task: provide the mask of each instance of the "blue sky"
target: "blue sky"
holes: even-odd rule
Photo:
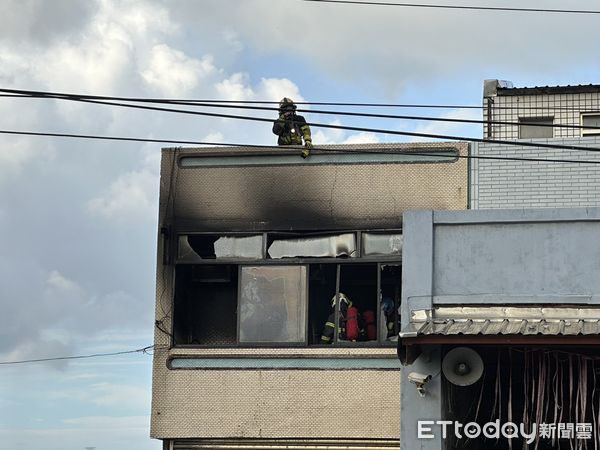
[[[315,4],[294,0],[53,0],[0,0],[0,87],[107,95],[277,101],[285,95],[295,100],[480,105],[484,78],[512,80],[516,86],[600,83],[600,66],[596,45],[600,37],[599,16],[499,13]],[[0,135],[0,361],[129,350],[152,343],[160,145]],[[0,366],[0,450],[78,450],[87,446],[115,450],[159,450],[160,443],[149,438],[151,356],[136,354],[59,363]],[[266,144],[275,143],[269,124],[176,115],[43,100],[0,98],[1,129],[43,131]],[[308,121],[480,137],[481,126],[323,116],[306,113]],[[313,129],[315,145],[330,143],[407,141],[396,136]],[[490,1],[485,4],[526,7],[597,9],[597,0],[567,0]],[[388,109],[384,112],[480,119],[480,110],[420,110]],[[465,0],[454,0],[452,4],[473,4]]]

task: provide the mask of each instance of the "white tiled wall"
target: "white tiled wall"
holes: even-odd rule
[[[539,142],[563,145],[585,146],[597,151],[583,151],[560,149],[549,149],[488,143],[472,144],[471,154],[475,156],[487,156],[564,159],[595,162],[591,164],[515,161],[504,161],[475,159],[471,160],[470,179],[470,208],[475,209],[575,207],[600,206],[600,137],[588,137],[584,138],[529,140],[522,142]]]

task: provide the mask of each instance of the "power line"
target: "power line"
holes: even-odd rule
[[[472,6],[447,5],[433,4],[401,3],[364,1],[352,0],[302,0],[306,2],[325,3],[341,4],[362,5],[393,6],[398,7],[442,9],[465,10],[494,11],[529,12],[554,13],[585,14],[600,14],[600,10],[584,10],[562,9],[530,8],[502,7]]]
[[[152,98],[146,97],[135,97],[107,96],[80,94],[10,89],[0,89],[7,94],[0,94],[0,97],[13,98],[39,98],[72,99],[111,100],[141,103],[155,103],[194,106],[202,106],[230,105],[234,108],[238,105],[249,105],[253,104],[266,105],[278,105],[280,101],[250,100],[193,99]],[[450,109],[474,109],[481,110],[487,108],[486,106],[472,105],[428,104],[373,103],[347,102],[335,102],[299,101],[294,103],[298,105],[362,107],[405,108]],[[586,110],[577,107],[561,106],[532,106],[520,105],[518,106],[493,106],[493,110],[560,110],[584,112],[597,112],[597,109]],[[264,109],[276,111],[277,107]],[[303,110],[312,112],[314,110]]]
[[[212,108],[241,109],[267,111],[278,111],[276,107],[237,105],[214,103],[207,103],[180,101],[161,101],[148,99],[144,101],[123,97],[84,96],[73,94],[27,91],[20,92],[31,92],[20,96],[24,98],[36,98],[53,99],[120,106],[124,107],[148,109],[141,106],[127,103],[119,105],[103,101],[116,99],[121,101],[143,103],[161,103],[197,106]],[[298,111],[314,114],[337,115],[357,117],[382,118],[386,119],[407,120],[478,124],[487,125],[495,125],[518,126],[527,124],[526,120],[522,122],[517,122],[490,120],[468,119],[425,116],[381,114],[344,111],[313,110],[299,109]],[[581,125],[536,123],[530,124],[538,127],[586,130],[600,129],[600,126],[585,126]],[[187,110],[162,109],[162,111],[183,112]]]
[[[240,147],[266,149],[274,149],[281,150],[282,146],[216,142],[158,139],[130,137],[89,135],[75,134],[6,130],[0,130],[0,134],[23,135],[36,136],[57,137],[135,142],[197,145],[227,147]],[[537,158],[472,155],[435,155],[441,158],[456,159],[474,159],[508,161],[522,161],[556,163],[591,164],[600,164],[600,161]],[[313,149],[322,151],[325,153],[361,153],[384,154],[402,154],[420,156],[431,156],[436,152],[423,153],[412,151],[407,151],[397,150],[391,151],[387,150],[359,149],[355,150],[349,149],[337,149],[329,147],[323,147],[315,146]],[[584,150],[592,152],[600,152],[600,149],[572,146],[564,146],[548,144],[537,144],[536,143],[520,143],[524,146],[535,147],[550,146],[555,149]],[[456,139],[468,142],[470,138]],[[475,142],[487,142],[482,139]],[[499,142],[504,143],[503,141],[486,141],[489,142]]]
[[[596,149],[580,146],[564,145],[541,143],[530,143],[514,141],[477,138],[473,138],[462,136],[412,132],[373,128],[338,125],[308,122],[308,125],[316,127],[354,131],[396,135],[405,136],[438,139],[465,141],[473,142],[494,143],[519,146],[528,146],[540,148],[546,148],[563,149],[587,151],[600,151],[600,149]],[[153,106],[135,105],[127,103],[95,100],[79,98],[75,96],[71,95],[59,98],[73,101],[137,109],[176,113],[230,119],[273,123],[273,118],[265,118],[200,111],[168,108]],[[47,95],[48,98],[56,98],[51,95]]]
[[[8,361],[0,362],[0,365],[11,365],[31,363],[44,362],[57,361],[64,360],[85,359],[99,357],[114,356],[128,354],[138,353],[142,353],[146,354],[148,351],[154,347],[154,345],[150,345],[145,347],[133,350],[124,351],[108,353],[100,353],[83,355],[55,357],[34,359],[23,360],[15,361]]]
[[[324,128],[395,135],[446,140],[502,144],[515,146],[585,151],[590,152],[598,152],[600,149],[581,146],[559,144],[539,143],[476,138],[460,136],[402,131],[383,129],[327,124],[308,122],[311,126]],[[126,103],[101,101],[80,98],[70,94],[58,98],[80,102],[113,106],[165,112],[177,113],[239,120],[256,121],[272,123],[273,118],[266,118],[188,110],[167,108],[152,106],[134,105]],[[166,140],[158,140],[137,138],[95,137],[96,139],[129,140],[144,142],[175,143],[205,145],[196,141]],[[3,134],[19,134],[42,135],[62,137],[83,137],[86,135],[72,135],[61,133],[46,133],[6,131]],[[44,93],[49,98],[54,98],[54,94]]]

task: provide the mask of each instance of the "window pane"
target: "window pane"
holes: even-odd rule
[[[582,125],[585,127],[600,127],[600,114],[586,114],[581,116],[582,120]],[[595,135],[600,134],[600,129],[583,129],[582,132],[583,135]]]
[[[336,257],[343,256],[356,257],[356,241],[354,232],[345,234],[330,236],[319,236],[303,238],[285,239],[274,240],[268,249],[268,253],[270,257],[275,259],[289,257]]]
[[[555,119],[551,118],[538,118],[533,117],[529,118],[519,118],[519,138],[523,139],[546,138],[553,138],[553,128],[549,126],[538,126],[541,125],[552,125]]]
[[[240,310],[239,339],[241,343],[264,343],[305,342],[306,331],[307,271],[305,266],[266,266],[254,267],[244,266],[241,271],[240,298],[239,306]]]
[[[235,258],[262,259],[262,245],[263,239],[262,235],[246,236],[234,236],[204,235],[180,235],[178,245],[178,262],[192,262],[204,259]]]
[[[368,233],[363,233],[363,256],[380,255],[401,255],[402,249],[402,234],[390,234]]]

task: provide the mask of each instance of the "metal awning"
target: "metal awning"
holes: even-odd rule
[[[483,306],[479,307],[441,307],[430,310],[421,310],[413,311],[410,323],[400,333],[401,338],[436,335],[520,335],[524,336],[539,335],[569,336],[584,335],[600,335],[600,308],[594,307],[575,308],[571,307],[496,307]]]

